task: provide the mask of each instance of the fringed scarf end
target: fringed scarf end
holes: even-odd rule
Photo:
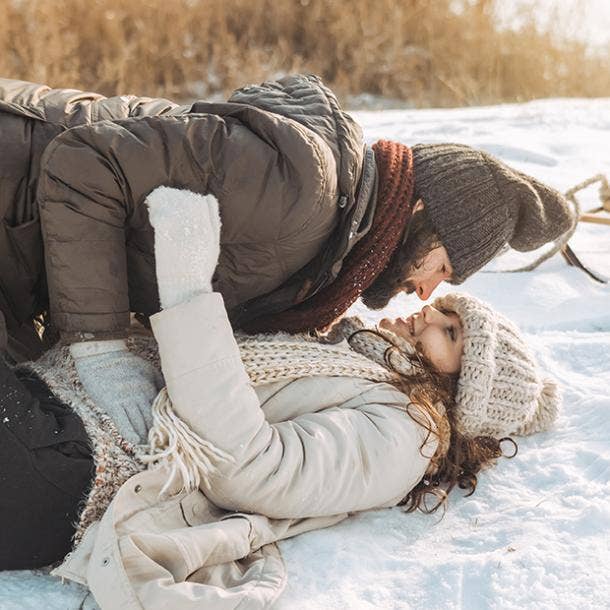
[[[178,477],[182,480],[179,492],[189,492],[199,488],[202,480],[206,480],[217,471],[216,465],[220,462],[234,462],[234,458],[211,443],[202,439],[175,413],[166,388],[162,388],[152,405],[153,425],[149,433],[150,453],[142,458],[145,463],[154,466],[166,466],[169,471],[168,478],[160,492],[160,496],[164,495]]]

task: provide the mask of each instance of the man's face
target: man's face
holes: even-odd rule
[[[453,272],[446,250],[443,246],[438,246],[430,251],[426,256],[418,268],[411,269],[404,283],[409,289],[406,293],[416,292],[417,296],[422,300],[427,300],[431,295],[440,282],[451,279]]]
[[[419,262],[409,262],[401,268],[400,264],[391,262],[388,266],[362,295],[362,302],[371,309],[380,309],[386,306],[390,299],[401,291],[411,295],[414,291],[421,300],[427,300],[441,281],[451,279],[453,272],[447,253],[444,247],[440,245],[430,250]]]

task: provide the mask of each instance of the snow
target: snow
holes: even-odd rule
[[[565,397],[562,411],[553,431],[518,440],[518,455],[481,474],[475,495],[465,499],[459,491],[451,494],[445,515],[406,514],[398,508],[359,514],[334,528],[308,533],[280,544],[288,571],[287,589],[276,605],[278,610],[379,609],[588,609],[610,608],[610,287],[596,283],[579,270],[569,267],[558,254],[531,273],[491,273],[527,263],[538,255],[509,252],[458,288],[486,300],[520,325],[544,369],[560,381]],[[610,100],[556,99],[519,104],[444,110],[401,110],[355,113],[369,143],[384,137],[408,143],[453,141],[480,147],[563,191],[600,171],[610,177]],[[0,573],[0,610],[73,610],[80,606],[86,591],[76,584],[63,584],[42,571]],[[576,253],[599,272],[610,277],[610,226],[581,223],[571,243]],[[397,297],[383,313],[371,313],[358,304],[352,309],[369,320],[408,313],[422,306],[414,297]],[[599,206],[595,186],[578,196],[584,210]],[[437,295],[455,289],[448,286],[439,288]]]

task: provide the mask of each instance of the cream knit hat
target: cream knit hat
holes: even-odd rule
[[[559,391],[556,382],[548,378],[542,379],[535,361],[516,327],[507,319],[476,298],[461,293],[452,293],[436,299],[433,303],[434,308],[454,311],[461,319],[464,339],[463,354],[456,396],[456,421],[461,432],[470,437],[489,435],[497,438],[513,434],[526,435],[548,429],[557,417],[560,401]]]

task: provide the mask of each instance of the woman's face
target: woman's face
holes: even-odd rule
[[[427,304],[420,311],[405,318],[398,318],[394,320],[384,319],[379,323],[380,327],[393,333],[415,347],[424,356],[441,372],[448,373],[456,373],[460,370],[463,347],[463,332],[459,316],[453,312],[443,312]]]

